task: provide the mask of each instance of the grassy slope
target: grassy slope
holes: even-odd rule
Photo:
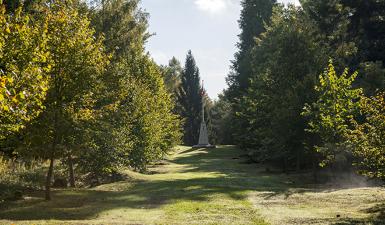
[[[55,190],[54,195],[54,200],[50,202],[42,201],[42,193],[34,193],[25,200],[7,205],[0,206],[0,224],[9,224],[13,222],[17,224],[65,224],[69,223],[76,224],[266,224],[262,218],[273,224],[347,224],[356,223],[381,224],[385,219],[384,215],[385,189],[381,188],[346,188],[334,189],[306,184],[301,177],[264,173],[263,169],[253,164],[244,164],[245,159],[239,158],[240,151],[232,147],[223,147],[212,150],[191,150],[187,148],[182,148],[167,161],[151,168],[153,175],[143,175],[131,172],[127,172],[133,180],[106,185],[88,190]]]

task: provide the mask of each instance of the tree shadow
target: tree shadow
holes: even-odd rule
[[[264,172],[261,168],[254,164],[241,164],[243,157],[234,157],[240,155],[239,150],[232,147],[221,147],[223,148],[211,149],[185,150],[184,154],[169,162],[173,164],[179,164],[184,166],[178,169],[177,173],[194,173],[211,174],[207,177],[198,175],[191,178],[169,178],[161,180],[151,179],[147,180],[119,182],[112,184],[118,191],[108,191],[95,189],[53,190],[53,200],[49,202],[43,200],[43,192],[34,192],[29,199],[10,203],[4,203],[0,205],[0,219],[16,221],[25,220],[79,220],[94,219],[103,212],[114,209],[157,209],[168,203],[181,200],[194,201],[209,201],[211,196],[219,194],[234,200],[243,200],[249,197],[249,191],[259,191],[265,193],[265,198],[270,198],[276,195],[288,195],[309,191],[322,191],[317,189],[312,189],[304,182],[298,182],[290,176],[279,174],[272,175]],[[378,215],[373,221],[384,218],[384,205],[371,209],[371,213]]]
[[[364,219],[353,219],[349,218],[343,219],[335,223],[332,224],[337,225],[358,225],[365,224],[380,225],[384,225],[385,223],[385,203],[381,204],[379,204],[375,206],[368,209],[363,210],[363,211],[372,215],[368,218]]]
[[[53,191],[53,200],[49,202],[43,200],[43,193],[34,193],[32,199],[20,201],[1,206],[0,211],[0,219],[11,220],[48,220],[52,219],[59,220],[82,220],[95,218],[99,213],[113,209],[149,209],[158,208],[167,203],[176,200],[201,201],[209,201],[211,195],[220,194],[235,200],[241,200],[247,198],[247,194],[243,192],[248,189],[237,185],[240,179],[228,178],[196,178],[198,179],[142,182],[139,182],[129,186],[126,190],[122,190],[117,192],[111,191],[85,190],[57,190]]]

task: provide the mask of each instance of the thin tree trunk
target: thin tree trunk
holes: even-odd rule
[[[45,191],[45,199],[47,200],[51,200],[51,191],[50,191],[52,179],[53,177],[54,163],[56,147],[57,136],[55,130],[53,137],[51,149],[50,164],[49,169],[47,173]],[[57,123],[56,124],[57,119],[57,115],[55,112],[55,126]]]
[[[318,170],[317,159],[315,158],[314,157],[312,165],[313,169],[313,178],[315,183],[318,183]]]
[[[70,187],[74,188],[75,186],[75,180],[74,173],[73,160],[71,155],[69,155],[68,158],[69,174]]]
[[[301,168],[300,169],[301,163],[301,159],[300,148],[297,148],[297,152],[296,157],[297,161],[296,159],[296,168],[297,172],[299,172]]]
[[[46,179],[45,194],[45,200],[51,200],[51,194],[50,190],[52,178],[54,165],[54,155],[52,152],[50,160],[50,164]]]
[[[288,165],[287,160],[287,158],[285,158],[287,157],[283,158],[283,166],[282,164],[283,168],[282,166],[283,173],[288,174],[287,163]]]
[[[53,133],[50,159],[50,164],[49,169],[47,173],[45,189],[45,199],[48,200],[46,201],[51,200],[51,191],[50,191],[52,179],[53,177],[54,163],[56,148],[57,143],[58,119],[58,114],[57,109],[55,109],[54,114],[54,118],[53,125],[54,123],[53,130],[54,128]]]

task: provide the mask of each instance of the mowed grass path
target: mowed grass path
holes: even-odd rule
[[[255,164],[247,164],[247,159],[240,156],[242,152],[234,147],[228,146],[215,149],[204,149],[194,150],[182,147],[167,160],[151,167],[151,175],[145,175],[126,171],[130,178],[125,181],[101,186],[91,189],[54,190],[53,201],[47,202],[42,199],[42,193],[33,193],[21,201],[0,205],[0,224],[162,224],[322,224],[385,224],[385,189],[380,187],[342,188],[331,188],[327,186],[312,185],[307,175],[288,175],[269,173],[264,172],[264,168]]]

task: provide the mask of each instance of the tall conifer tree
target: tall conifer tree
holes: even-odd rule
[[[235,59],[232,66],[233,72],[228,76],[227,81],[229,85],[228,95],[233,99],[238,97],[247,90],[248,84],[252,74],[251,65],[250,61],[252,48],[256,46],[255,38],[258,38],[265,30],[265,25],[269,23],[272,13],[272,9],[276,2],[275,0],[243,0],[241,4],[243,8],[241,13],[241,17],[239,21],[239,26],[241,30],[241,34],[239,36],[239,41],[237,45],[240,50],[235,55]]]
[[[190,50],[187,55],[184,69],[181,76],[181,85],[180,85],[177,98],[178,98],[179,105],[180,109],[179,109],[181,116],[185,119],[184,124],[184,143],[188,145],[193,145],[197,143],[199,135],[199,130],[200,126],[202,105],[202,100],[200,80],[199,70],[197,66],[194,58]]]

